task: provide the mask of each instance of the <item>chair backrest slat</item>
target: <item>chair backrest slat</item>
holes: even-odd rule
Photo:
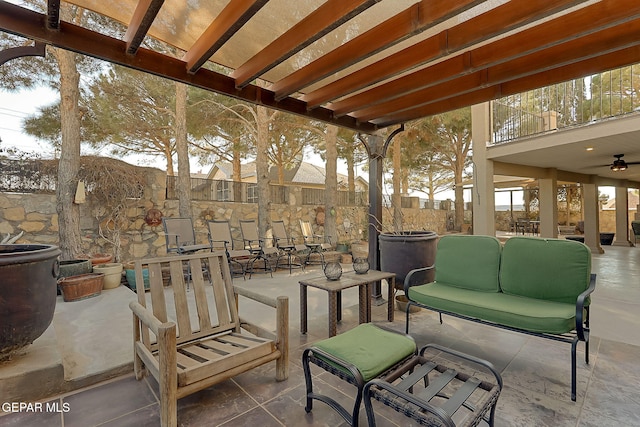
[[[207,330],[211,328],[212,324],[208,304],[207,306],[206,285],[202,268],[201,260],[197,259],[192,259],[189,261],[190,266],[189,270],[192,277],[193,289],[195,297],[196,307],[200,330]]]
[[[178,331],[178,336],[181,338],[186,338],[187,334],[191,334],[192,330],[190,320],[190,312],[186,294],[187,290],[184,275],[184,270],[182,261],[176,261],[178,260],[170,262],[170,268],[172,283],[174,302]]]

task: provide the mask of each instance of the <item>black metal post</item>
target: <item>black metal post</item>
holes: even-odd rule
[[[380,262],[378,237],[380,233],[380,224],[382,224],[382,182],[383,160],[383,156],[370,156],[369,167],[369,210],[368,233],[369,255],[369,261],[375,270],[380,270]],[[381,305],[385,303],[382,294],[381,284],[379,281],[374,283],[372,293],[372,303],[375,305]],[[372,135],[368,137],[370,146],[382,145],[382,137]],[[379,141],[372,141],[376,139]]]

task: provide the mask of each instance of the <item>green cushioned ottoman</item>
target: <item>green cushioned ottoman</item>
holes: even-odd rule
[[[370,323],[359,325],[353,329],[325,340],[320,341],[304,351],[302,358],[307,394],[305,412],[311,412],[313,399],[323,401],[339,413],[350,425],[357,426],[364,385],[370,380],[378,377],[401,363],[415,354],[417,350],[416,344],[410,336],[387,330]],[[328,396],[318,394],[313,392],[312,379],[310,368],[310,362],[356,386],[357,390],[354,407],[351,413],[336,401]]]

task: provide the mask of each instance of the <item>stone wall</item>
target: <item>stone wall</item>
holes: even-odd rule
[[[166,188],[166,177],[164,171],[149,169],[147,185],[142,199],[130,200],[126,215],[117,228],[110,222],[104,219],[104,209],[93,204],[89,195],[86,202],[80,205],[80,221],[83,250],[86,254],[101,253],[114,253],[114,242],[120,242],[120,261],[125,262],[140,258],[166,255],[164,231],[162,225],[150,225],[144,220],[150,209],[159,209],[165,217],[178,217],[178,200],[165,200]],[[14,193],[0,193],[0,233],[1,237],[25,233],[16,243],[33,243],[58,244],[58,219],[55,196],[50,194]],[[207,243],[207,221],[214,219],[230,221],[233,236],[237,245],[242,243],[239,225],[239,219],[257,219],[257,204],[247,203],[192,201],[194,226],[198,243]],[[301,197],[295,197],[299,190],[294,188],[289,198],[289,204],[272,204],[271,220],[283,220],[290,236],[302,243],[299,220],[309,220],[317,234],[324,234],[323,227],[316,223],[316,216],[320,206],[304,205],[300,203]],[[367,240],[368,207],[339,207],[335,211],[338,236],[333,236],[332,243]],[[427,229],[442,234],[446,231],[446,210],[407,208],[402,210],[406,229]],[[383,209],[383,230],[389,230],[391,222],[391,209]]]

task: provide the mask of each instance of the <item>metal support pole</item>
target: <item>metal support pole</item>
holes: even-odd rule
[[[382,183],[383,157],[370,157],[369,168],[369,219],[368,223],[369,249],[369,261],[375,270],[380,270],[380,262],[378,237],[380,233],[378,224],[382,224]],[[379,281],[374,283],[372,293],[372,304],[377,305],[383,305],[385,302],[382,296],[381,284]],[[376,136],[370,136],[369,139],[375,138],[382,139]]]
[[[380,264],[379,243],[378,239],[382,223],[383,181],[383,161],[386,156],[387,149],[393,139],[396,135],[404,130],[404,123],[399,128],[395,129],[384,141],[380,135],[368,135],[366,141],[362,141],[369,155],[369,218],[368,222],[369,238],[369,261],[371,266],[376,270],[380,270]],[[382,296],[381,281],[373,283],[372,298],[372,305],[384,305],[386,302]]]

